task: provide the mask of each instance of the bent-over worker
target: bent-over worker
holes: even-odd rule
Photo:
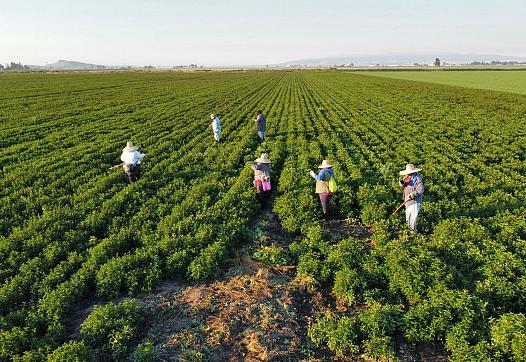
[[[210,119],[211,117],[212,123],[211,121],[210,128],[211,126],[213,130],[214,140],[216,143],[220,142],[221,136],[221,123],[219,117],[215,114],[211,114]]]
[[[267,153],[262,153],[260,157],[255,160],[256,163],[251,164],[251,167],[254,172],[254,181],[253,181],[256,191],[256,197],[262,206],[266,205],[270,196],[271,185],[270,182],[270,161]]]
[[[401,187],[403,187],[403,199],[405,203],[406,219],[409,231],[416,232],[417,230],[417,219],[421,206],[423,197],[422,197],[424,190],[424,185],[421,176],[417,173],[422,170],[416,167],[412,164],[407,164],[405,170],[400,171],[400,175],[405,177],[399,181]]]
[[[137,147],[133,145],[132,141],[128,141],[126,146],[123,150],[121,156],[121,160],[123,163],[123,168],[125,172],[128,177],[130,183],[137,181],[140,177],[140,171],[141,159],[146,155],[140,152],[139,152]]]
[[[329,213],[329,209],[328,204],[330,200],[334,193],[330,191],[329,184],[330,178],[335,176],[334,172],[333,167],[328,160],[323,160],[321,165],[318,168],[322,170],[316,175],[315,171],[310,170],[310,174],[316,181],[316,193],[319,194],[320,201],[322,206],[323,216],[326,219],[328,219]]]

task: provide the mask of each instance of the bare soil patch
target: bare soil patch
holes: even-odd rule
[[[236,276],[224,281],[186,287],[182,290],[152,295],[145,300],[153,318],[144,340],[148,340],[163,347],[164,357],[171,360],[248,361],[262,361],[303,360],[307,358],[323,357],[324,353],[315,349],[308,340],[306,333],[309,315],[323,307],[321,295],[311,294],[302,286],[289,280],[267,268],[260,268],[255,274]]]

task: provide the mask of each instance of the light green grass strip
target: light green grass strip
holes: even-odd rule
[[[436,71],[430,70],[428,71],[398,71],[388,72],[381,71],[369,72],[360,72],[363,74],[393,78],[443,84],[466,87],[493,90],[509,92],[521,94],[526,94],[526,71],[517,70],[515,71],[493,71],[489,70],[475,71]]]

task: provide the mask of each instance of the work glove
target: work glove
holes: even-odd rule
[[[415,194],[414,193],[410,193],[408,196],[409,200],[413,200],[415,196]]]
[[[314,178],[316,178],[316,175],[314,171],[310,170],[310,174],[309,172],[310,176],[312,176]]]

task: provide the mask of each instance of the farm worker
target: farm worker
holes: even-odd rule
[[[129,182],[134,182],[139,179],[140,175],[140,171],[141,159],[146,155],[140,152],[139,152],[137,147],[133,145],[132,141],[128,141],[126,146],[123,150],[121,156],[121,160],[123,163],[123,167],[126,174],[128,176]]]
[[[400,175],[405,177],[399,181],[401,187],[403,187],[403,201],[405,202],[406,214],[406,220],[409,230],[413,232],[417,232],[417,217],[421,207],[422,201],[422,195],[424,191],[424,185],[422,179],[418,173],[421,169],[416,167],[412,164],[407,164],[405,170],[400,171]]]
[[[330,186],[331,177],[334,182],[334,172],[333,167],[328,160],[323,160],[321,165],[318,168],[322,170],[316,175],[315,171],[310,170],[310,174],[316,181],[316,192],[319,196],[322,207],[323,213],[323,217],[327,220],[329,211],[328,208],[328,203],[335,191],[335,187]],[[333,190],[331,191],[331,187]]]
[[[253,183],[255,187],[256,191],[256,197],[262,206],[265,206],[267,204],[270,194],[271,187],[270,180],[270,161],[267,153],[262,153],[260,157],[255,160],[255,163],[251,164],[251,167],[254,172],[254,179]]]
[[[221,125],[219,117],[215,114],[211,114],[210,119],[211,117],[212,123],[211,121],[210,128],[211,126],[213,130],[214,138],[215,142],[220,142],[221,136]]]
[[[265,139],[266,135],[266,117],[263,115],[261,110],[256,111],[256,117],[254,121],[255,122],[260,140],[262,141]]]

